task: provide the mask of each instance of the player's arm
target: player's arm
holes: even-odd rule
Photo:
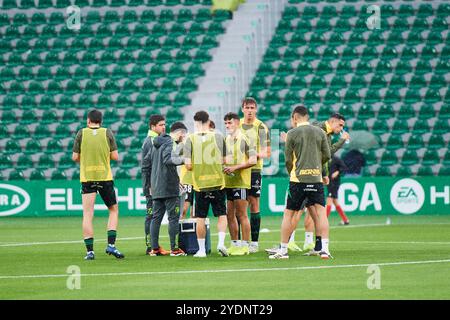
[[[118,147],[114,136],[111,130],[109,129],[107,129],[106,134],[108,139],[108,143],[110,148],[110,159],[116,161],[118,161],[119,160]]]
[[[190,137],[188,137],[184,146],[183,154],[184,156],[184,163],[188,171],[192,171],[193,166],[192,165],[192,141]]]
[[[327,164],[327,163],[331,158],[331,153],[330,148],[328,144],[327,138],[325,132],[322,131],[322,141],[321,146],[322,160],[322,164]],[[328,171],[328,165],[326,165],[326,170]],[[328,173],[327,171],[327,176],[329,175],[329,171]]]
[[[82,134],[82,130],[79,130],[76,136],[73,147],[72,160],[75,162],[79,163],[80,161],[81,146]]]
[[[292,139],[290,134],[288,133],[286,138],[285,151],[285,164],[287,171],[290,174],[292,172],[293,166],[293,151],[294,153],[293,144],[293,139]]]
[[[177,149],[173,149],[173,144],[171,140],[170,143],[165,144],[163,147],[162,153],[163,157],[163,164],[166,165],[178,166],[183,164],[184,163],[184,159],[183,157],[179,155],[179,149],[177,154]]]
[[[224,168],[224,173],[229,174],[239,170],[243,170],[254,166],[257,164],[257,156],[255,150],[250,148],[249,144],[244,140],[243,139],[240,148],[246,151],[244,151],[248,158],[248,161],[232,166]]]
[[[271,156],[271,152],[270,137],[268,128],[264,125],[261,125],[258,131],[259,135],[260,143],[261,148],[259,153],[257,154],[257,158],[260,159],[270,158]]]

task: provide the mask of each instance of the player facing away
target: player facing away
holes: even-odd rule
[[[258,244],[261,220],[260,211],[260,200],[262,184],[262,178],[263,160],[270,157],[271,153],[269,131],[267,127],[263,122],[256,118],[257,108],[256,100],[250,97],[246,97],[242,103],[242,111],[244,115],[240,123],[240,129],[248,138],[251,146],[256,150],[257,156],[257,164],[251,169],[251,187],[248,198],[250,209],[251,238],[250,253],[258,252],[259,248]]]
[[[184,151],[185,163],[187,170],[192,171],[192,180],[195,192],[195,202],[196,230],[199,250],[193,257],[203,258],[206,257],[206,249],[205,245],[206,233],[205,220],[211,205],[214,216],[218,217],[218,242],[217,251],[223,256],[229,256],[224,244],[227,226],[226,207],[226,196],[224,188],[225,184],[223,166],[227,152],[224,137],[219,133],[210,131],[209,124],[210,126],[209,114],[204,111],[199,111],[194,115],[195,127],[195,132],[189,135],[186,141]]]
[[[329,228],[325,208],[325,199],[322,178],[322,173],[323,165],[331,158],[330,150],[325,133],[320,128],[310,125],[308,111],[304,106],[296,106],[292,114],[297,127],[289,131],[287,135],[285,151],[286,163],[286,168],[290,176],[290,182],[288,192],[286,207],[283,218],[281,229],[281,241],[279,250],[274,254],[269,256],[270,259],[288,259],[288,244],[289,238],[292,232],[292,219],[294,214],[301,210],[303,204],[306,199],[316,208],[315,212],[311,213],[318,231],[322,236],[322,250],[320,253],[321,259],[328,259],[331,257],[328,246],[329,242]]]
[[[240,131],[240,121],[239,116],[235,113],[229,113],[224,116],[224,121],[227,132],[226,143],[226,148],[228,152],[224,169],[227,200],[227,214],[228,224],[231,240],[231,246],[228,250],[229,255],[245,255],[249,254],[250,233],[250,224],[247,213],[248,203],[247,196],[251,187],[251,169],[257,162],[256,151],[251,147],[247,137]],[[242,242],[239,238],[239,233],[238,220],[239,220],[242,232]]]
[[[347,169],[347,167],[343,161],[337,156],[332,156],[332,159],[330,163],[330,182],[328,186],[327,185],[328,193],[326,210],[328,218],[330,214],[332,205],[333,203],[337,211],[341,218],[341,225],[349,225],[349,220],[338,201],[338,192],[340,185],[340,177],[344,174]]]
[[[150,232],[150,228],[152,216],[152,198],[150,190],[151,189],[150,172],[151,152],[153,147],[153,143],[154,139],[160,135],[165,133],[166,128],[166,124],[164,116],[157,114],[150,116],[149,123],[149,128],[148,135],[145,140],[143,144],[142,151],[142,161],[141,165],[142,175],[143,192],[146,199],[146,212],[144,228],[146,245],[146,254],[149,255],[152,249]]]
[[[82,222],[84,242],[87,250],[85,260],[95,260],[94,247],[94,234],[93,225],[94,207],[97,191],[103,200],[109,211],[109,218],[107,228],[107,242],[106,253],[120,259],[125,257],[115,246],[118,222],[118,208],[112,173],[110,165],[110,160],[119,160],[117,146],[113,133],[108,129],[101,127],[102,121],[102,113],[95,109],[88,112],[87,127],[78,131],[74,142],[72,160],[80,163],[80,174],[83,214],[83,222]]]

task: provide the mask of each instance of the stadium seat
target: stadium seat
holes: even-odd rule
[[[7,110],[3,112],[2,113],[1,118],[2,124],[8,124],[15,123],[17,120],[16,114],[12,111],[11,110]]]
[[[121,179],[127,180],[131,179],[131,176],[128,170],[127,170],[120,168],[119,171],[118,169],[114,175],[114,178],[118,180],[123,180]]]
[[[33,162],[30,156],[24,154],[20,155],[15,166],[17,168],[21,170],[22,170],[34,167],[33,166]]]
[[[430,127],[427,121],[416,121],[413,128],[413,133],[414,135],[418,134],[422,134],[430,131]]]
[[[131,168],[138,167],[139,165],[139,163],[135,154],[131,153],[127,153],[122,160],[121,167],[124,168]]]
[[[450,164],[450,150],[447,150],[447,151],[444,156],[443,163],[443,165],[449,166]]]
[[[60,140],[57,139],[53,139],[49,141],[46,148],[46,153],[51,154],[52,154],[65,151],[62,145]]]
[[[15,139],[22,139],[30,136],[30,134],[29,130],[27,126],[24,126],[19,124],[15,129],[13,135]]]
[[[394,134],[400,134],[407,133],[409,130],[408,124],[406,120],[398,119],[394,122],[394,124],[391,131]]]
[[[392,173],[389,167],[385,167],[381,166],[382,167],[378,167],[375,174],[377,176],[392,176]]]
[[[424,143],[422,135],[418,135],[412,134],[410,137],[408,142],[407,143],[407,147],[410,149],[414,150],[419,149],[424,147]]]
[[[9,173],[9,174],[8,180],[14,181],[15,180],[23,180],[25,179],[22,171],[15,169]]]
[[[450,119],[450,103],[447,103],[442,106],[439,111],[439,118],[442,120],[446,119]],[[447,91],[448,93],[448,90]]]
[[[444,134],[450,132],[450,127],[448,119],[439,119],[434,125],[433,130],[433,134]]]
[[[418,168],[417,176],[433,176],[434,174],[431,167],[427,166],[422,166]]]
[[[57,169],[53,171],[51,175],[51,179],[52,181],[57,180],[67,180],[67,178],[66,174],[58,169]]]
[[[42,154],[39,158],[37,166],[40,169],[46,169],[53,168],[55,164],[51,156],[47,154]]]
[[[43,172],[41,170],[37,169],[32,169],[34,170],[30,173],[30,177],[29,177],[31,181],[44,180],[45,180],[45,176]]]
[[[422,160],[422,165],[435,165],[439,163],[440,161],[439,155],[436,150],[432,150],[428,149],[425,153]]]
[[[397,163],[397,157],[395,151],[391,150],[385,150],[381,158],[380,165],[385,166],[389,166]]]
[[[404,165],[411,165],[419,163],[419,159],[415,150],[413,150],[407,149],[403,155],[402,157],[401,164]]]
[[[442,166],[439,171],[438,176],[450,176],[450,166]]]
[[[399,167],[396,173],[396,176],[403,177],[411,177],[413,174],[410,167],[408,166],[401,166],[403,167]]]
[[[368,165],[369,166],[377,163],[377,158],[374,150],[367,150],[364,155],[364,157],[366,161],[366,165]]]

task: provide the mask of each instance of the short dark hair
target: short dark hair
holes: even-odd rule
[[[299,105],[295,107],[292,113],[292,117],[296,114],[298,114],[303,117],[309,115],[308,109],[304,106],[303,105]]]
[[[230,112],[228,113],[224,116],[224,121],[235,120],[240,120],[239,116],[237,116],[239,115],[233,112]]]
[[[165,120],[165,117],[161,115],[157,114],[155,114],[150,116],[149,123],[150,127],[153,126],[155,126],[160,122]]]
[[[247,104],[254,104],[257,108],[257,103],[255,99],[252,97],[245,97],[242,102],[242,108]]]
[[[102,122],[102,116],[103,118],[101,111],[94,109],[88,113],[88,118],[92,123],[101,124]]]
[[[346,121],[345,117],[341,114],[339,113],[335,113],[331,115],[330,118],[337,118],[335,119]]]
[[[215,129],[216,128],[215,123],[213,120],[210,120],[210,124],[209,125],[210,129]]]
[[[208,122],[209,118],[209,114],[205,111],[198,111],[194,116],[194,121],[200,121],[204,124]]]
[[[173,123],[170,129],[170,132],[174,132],[178,130],[186,130],[187,132],[187,128],[183,122],[177,122]]]

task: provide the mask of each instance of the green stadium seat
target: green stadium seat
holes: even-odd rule
[[[30,134],[29,130],[27,126],[21,125],[19,124],[15,129],[13,135],[15,139],[22,139],[30,136]]]
[[[421,58],[424,59],[431,59],[436,58],[438,57],[438,53],[434,47],[435,46],[424,46],[421,52]]]
[[[442,166],[439,171],[438,176],[450,176],[450,166]]]
[[[32,139],[30,139],[26,144],[24,151],[25,154],[33,154],[41,152],[42,150],[41,143],[40,145],[39,141]]]
[[[422,75],[427,73],[432,72],[432,68],[429,62],[430,61],[420,60],[417,64],[415,68],[415,74],[417,74]]]
[[[416,89],[420,89],[427,86],[427,83],[423,75],[416,75],[414,76],[413,76],[408,85],[409,88]]]
[[[135,154],[131,153],[127,153],[122,160],[121,167],[126,169],[131,168],[138,167],[139,165],[139,163]]]
[[[412,106],[407,104],[403,104],[405,105],[402,105],[398,113],[397,118],[400,119],[409,119],[415,117],[415,112]]]
[[[9,180],[13,181],[16,180],[25,180],[24,176],[22,171],[15,169],[9,173],[8,181]]]
[[[111,0],[111,2],[110,6],[112,7],[116,7],[125,6],[127,1],[125,0]]]
[[[447,151],[444,156],[443,163],[443,165],[449,166],[450,164],[450,150],[447,150]]]
[[[64,151],[64,149],[59,139],[53,139],[49,141],[46,148],[46,153],[48,154],[52,154],[62,152]]]
[[[7,125],[13,123],[17,122],[17,118],[15,113],[14,112],[10,110],[5,110],[7,111],[3,111],[1,118],[2,122],[2,125],[5,124]]]
[[[330,116],[330,115],[334,113],[333,109],[329,106],[325,105],[321,105],[318,112],[317,119],[319,121],[323,121],[327,120]]]
[[[21,154],[23,155],[20,155],[15,166],[18,169],[22,170],[26,169],[34,167],[33,166],[33,162],[29,155]]]
[[[383,119],[378,116],[378,118],[374,123],[371,132],[377,135],[380,135],[389,132],[389,128],[387,122]]]
[[[70,127],[64,124],[61,124],[57,126],[55,130],[54,138],[61,139],[63,139],[71,136],[72,134]]]
[[[368,127],[366,121],[360,120],[358,119],[353,123],[352,128],[353,131],[360,131],[360,130],[364,131],[368,131]]]
[[[34,96],[28,95],[24,95],[23,97],[22,95],[22,100],[20,104],[20,106],[22,110],[29,110],[37,108],[37,104],[36,104]],[[4,103],[7,102],[6,100]]]
[[[66,174],[58,169],[57,169],[53,171],[50,178],[52,181],[57,180],[67,180],[67,178]],[[96,1],[98,0],[94,0]]]
[[[403,167],[399,167],[397,171],[396,176],[403,177],[411,177],[413,174],[410,167],[408,166],[401,166]]]
[[[384,176],[382,177],[392,176],[392,173],[389,167],[385,167],[381,166],[382,167],[378,167],[375,174],[377,176]]]
[[[184,118],[184,114],[178,109],[174,108],[170,108],[167,112],[166,117],[166,121],[170,124],[171,124],[177,121],[182,121]]]
[[[408,124],[406,120],[398,119],[394,122],[394,124],[391,131],[394,134],[403,134],[409,132],[409,129]]]
[[[447,103],[442,106],[441,107],[439,113],[439,118],[443,120],[446,119],[450,119],[450,104]],[[448,90],[447,91],[448,93]]]
[[[40,169],[46,169],[53,168],[55,165],[53,158],[50,155],[46,154],[42,154],[39,158],[37,166]]]
[[[30,174],[29,178],[31,181],[44,180],[45,180],[45,176],[43,172],[42,171],[38,169],[34,169]]]
[[[450,62],[448,61],[440,60],[434,69],[436,74],[445,74],[450,72]]]
[[[173,106],[177,108],[178,108],[186,106],[190,104],[190,100],[188,96],[185,94],[181,93],[177,93],[173,101]]]
[[[4,153],[7,155],[18,153],[20,153],[22,150],[20,146],[17,141],[11,139],[7,141],[5,146]]]
[[[439,164],[440,160],[439,155],[436,150],[432,150],[428,149],[425,153],[422,160],[422,165],[434,165]]]
[[[366,161],[366,165],[368,165],[369,166],[377,163],[377,158],[374,150],[367,150],[364,155],[364,157]]]
[[[377,89],[386,88],[387,86],[387,81],[383,75],[377,75],[377,74],[373,76],[370,82],[370,87],[373,88]]]
[[[435,117],[436,114],[434,109],[433,106],[427,104],[423,104],[420,109],[418,114],[419,120],[427,120],[431,118]]]
[[[436,149],[445,148],[446,143],[445,142],[442,135],[434,134],[430,137],[430,138],[427,145],[428,147],[428,149]]]
[[[13,163],[9,155],[5,154],[0,154],[0,170],[3,170],[8,169],[13,167]]]
[[[74,162],[73,162],[70,154],[68,153],[64,155],[59,159],[58,165],[58,169],[68,169],[74,166]]]
[[[346,119],[354,118],[355,116],[354,112],[351,106],[347,105],[342,105],[339,110],[339,113],[343,115]]]
[[[450,132],[450,127],[448,119],[438,119],[433,128],[433,134],[445,134],[449,132]]]
[[[134,133],[132,129],[128,124],[124,123],[118,128],[118,131],[116,135],[117,139],[121,139],[130,137],[134,135]]]
[[[131,179],[131,176],[128,170],[126,170],[121,168],[119,169],[118,169],[114,175],[114,178],[118,180],[127,180]]]
[[[400,135],[397,135],[391,134],[388,140],[386,145],[386,149],[391,150],[396,150],[404,147],[403,141]]]
[[[430,131],[430,127],[427,121],[416,121],[413,128],[413,135],[420,134],[422,134]]]
[[[417,155],[417,152],[414,150],[407,149],[403,155],[401,162],[402,165],[413,165],[419,163],[419,159]]]
[[[22,113],[21,123],[24,124],[28,124],[35,123],[37,122],[37,118],[36,114],[34,110],[27,110]]]

